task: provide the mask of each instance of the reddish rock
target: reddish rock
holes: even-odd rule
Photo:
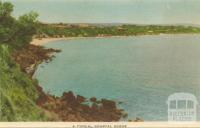
[[[94,97],[93,97],[89,99],[91,100],[89,101],[93,102],[97,102],[97,99]]]
[[[136,118],[134,121],[135,122],[142,122],[145,121],[137,117]]]
[[[77,96],[77,101],[78,103],[82,103],[85,102],[86,98],[82,96],[78,95]]]
[[[49,55],[55,52],[60,52],[60,50],[50,49],[45,49],[44,47],[32,45],[29,45],[21,49],[15,50],[12,55],[12,56],[14,59],[20,66],[22,70],[23,71],[29,75],[32,76],[34,73],[36,69],[37,65],[44,61],[51,60],[53,56]],[[28,68],[28,73],[27,71]]]
[[[96,110],[98,110],[98,105],[95,103],[93,103],[91,107],[91,109],[95,111]]]
[[[102,99],[101,101],[103,108],[111,110],[113,110],[117,109],[116,104],[115,102],[110,100]]]
[[[67,101],[67,102],[71,103],[76,102],[76,98],[73,93],[74,92],[68,91],[70,92],[64,92],[62,98],[61,96],[61,100]]]

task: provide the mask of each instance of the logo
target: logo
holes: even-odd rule
[[[168,121],[197,121],[197,106],[198,104],[197,99],[193,94],[187,93],[174,93],[168,97],[167,103],[168,107]]]

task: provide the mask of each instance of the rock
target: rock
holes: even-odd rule
[[[134,121],[135,122],[143,122],[145,121],[137,117],[136,118]]]
[[[81,107],[83,111],[87,113],[88,111],[89,113],[91,109],[90,108],[88,105],[82,105]]]
[[[76,116],[73,114],[69,114],[67,120],[68,121],[77,121]]]
[[[77,102],[76,98],[73,93],[74,92],[68,91],[70,92],[64,92],[62,97],[61,98],[61,102],[66,102],[67,105],[73,109],[76,109],[79,103]]]
[[[77,101],[78,103],[82,103],[85,102],[86,98],[82,96],[78,95],[77,96]]]
[[[70,92],[64,92],[62,97],[61,98],[61,99],[71,103],[74,102],[76,102],[76,98],[73,93],[74,92],[68,91]]]
[[[123,102],[121,101],[119,101],[118,104],[123,104]]]
[[[96,97],[93,97],[89,99],[91,100],[89,101],[93,102],[97,102],[97,101]]]
[[[36,102],[37,105],[42,105],[48,101],[48,97],[44,92],[42,88],[43,87],[41,87],[38,85],[36,85],[37,91],[38,89],[39,97]]]
[[[128,116],[127,112],[126,114],[125,112],[123,115],[123,118],[127,118]]]
[[[34,64],[30,65],[30,66],[25,68],[25,72],[28,74],[32,74],[31,75],[35,72],[36,66],[36,64]]]
[[[97,110],[98,108],[98,107],[97,103],[93,103],[91,107],[92,110]]]
[[[102,99],[101,102],[103,106],[103,108],[111,110],[113,110],[117,109],[116,104],[115,102],[110,100],[104,99]]]

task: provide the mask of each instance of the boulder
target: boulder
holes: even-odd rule
[[[73,103],[76,102],[76,98],[73,93],[74,92],[68,91],[70,92],[64,92],[62,97],[61,98],[62,101],[65,101],[69,103]]]
[[[93,97],[89,99],[91,100],[89,101],[93,102],[97,102],[97,101],[96,97]]]
[[[117,109],[116,104],[115,102],[110,100],[104,99],[102,99],[101,102],[104,109],[114,110]]]
[[[134,121],[135,122],[143,122],[145,121],[137,117],[136,118]]]
[[[82,103],[85,102],[86,98],[82,96],[78,95],[77,96],[77,101],[78,103]]]

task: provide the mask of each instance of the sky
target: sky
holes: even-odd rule
[[[122,23],[145,24],[196,24],[200,25],[200,0],[2,0],[5,1],[11,1],[15,5],[15,9],[13,15],[16,17],[30,11],[34,11],[38,12],[40,16],[39,20],[43,22],[54,23],[60,22],[67,23]]]

